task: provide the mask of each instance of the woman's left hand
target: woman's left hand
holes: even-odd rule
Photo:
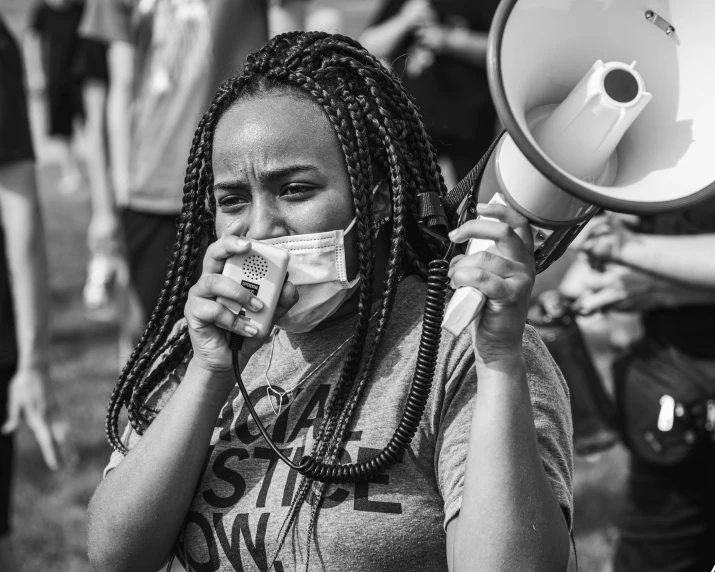
[[[468,221],[450,233],[450,239],[456,243],[462,243],[470,239],[485,239],[495,241],[489,249],[475,254],[457,256],[452,261],[449,273],[453,285],[457,287],[467,286],[476,288],[485,295],[486,300],[479,323],[476,329],[475,350],[477,359],[484,365],[514,358],[521,355],[522,339],[530,297],[536,274],[533,250],[533,239],[530,226],[527,220],[510,206],[495,204],[480,204],[477,208],[478,214],[495,220],[476,219]]]

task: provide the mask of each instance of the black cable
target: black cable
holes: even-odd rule
[[[401,419],[392,437],[383,450],[371,458],[358,463],[342,465],[331,465],[315,460],[309,455],[302,458],[299,464],[295,464],[280,451],[270,437],[255,411],[241,377],[238,365],[238,355],[244,338],[232,333],[230,339],[233,367],[238,385],[251,415],[265,440],[281,461],[308,478],[323,482],[336,484],[369,480],[383,473],[402,458],[418,428],[430,394],[441,338],[441,327],[445,306],[445,300],[449,282],[448,274],[449,264],[446,260],[435,260],[430,263],[429,267],[423,324],[414,376]]]
[[[238,364],[238,353],[242,347],[245,338],[235,333],[231,333],[230,337],[229,346],[232,352],[232,360],[233,370],[240,390],[251,415],[258,427],[264,439],[281,461],[285,463],[291,468],[302,473],[303,475],[305,457],[301,460],[301,464],[297,465],[283,454],[277,447],[273,441],[269,436],[257,413],[251,401],[247,390],[243,382]]]

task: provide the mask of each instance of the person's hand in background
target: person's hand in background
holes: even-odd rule
[[[618,264],[606,264],[602,270],[593,268],[585,258],[576,261],[566,274],[559,288],[563,295],[573,300],[573,310],[583,315],[610,311],[637,312],[702,303],[711,303],[715,297],[715,291],[691,287],[672,280],[661,278],[634,268]]]
[[[585,227],[572,243],[571,247],[585,254],[593,266],[598,268],[610,262],[622,262],[622,256],[623,248],[627,243],[638,239],[638,233],[634,232],[633,228],[638,222],[638,216],[607,212],[593,218]]]
[[[48,468],[55,471],[61,468],[73,469],[78,461],[78,455],[70,434],[68,422],[60,414],[56,399],[51,389],[49,374],[46,367],[19,368],[10,382],[8,393],[8,408],[6,420],[1,429],[3,434],[9,434],[15,431],[23,418],[37,441],[44,461]]]

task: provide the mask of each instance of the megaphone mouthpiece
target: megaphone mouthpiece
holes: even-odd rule
[[[555,163],[574,177],[591,182],[603,171],[625,133],[651,99],[651,94],[646,92],[643,80],[633,67],[620,62],[604,63],[599,59],[565,99],[534,130],[533,135],[540,148]]]

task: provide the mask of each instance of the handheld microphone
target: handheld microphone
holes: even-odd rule
[[[243,307],[236,302],[219,296],[217,301],[229,308],[234,313],[242,316],[258,329],[257,337],[265,337],[269,332],[282,287],[287,277],[287,270],[290,254],[287,250],[257,242],[251,242],[251,250],[247,253],[234,255],[226,261],[222,274],[232,279],[251,292],[263,302],[263,308],[256,312]]]

